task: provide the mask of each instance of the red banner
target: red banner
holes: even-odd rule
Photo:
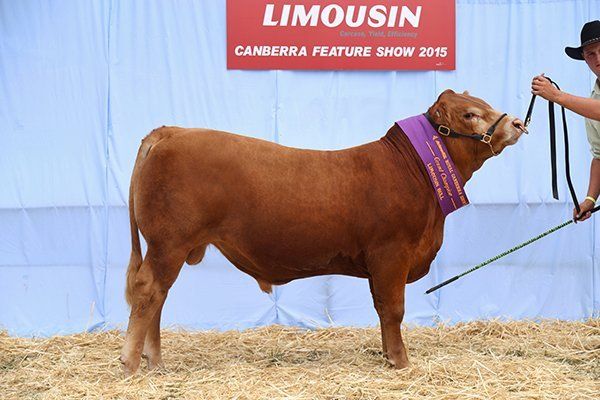
[[[298,69],[333,70],[455,70],[455,0],[405,0],[401,1],[361,0],[336,1],[331,0],[227,0],[227,69]]]

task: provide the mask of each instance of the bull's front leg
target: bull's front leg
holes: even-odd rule
[[[381,325],[382,340],[384,354],[387,354],[388,361],[396,368],[404,368],[409,366],[408,356],[402,339],[401,328],[401,324],[404,316],[405,306],[404,308],[405,288],[408,272],[408,267],[400,265],[396,261],[389,264],[381,264],[373,268],[372,279],[372,288],[373,300],[380,319]]]
[[[380,326],[383,327],[382,310],[379,306],[379,303],[375,301],[375,293],[374,289],[373,280],[372,278],[369,278],[369,284],[374,303],[374,306],[379,317],[380,322]],[[384,357],[387,358],[387,349],[385,337],[383,328],[382,330],[381,328],[382,351]]]

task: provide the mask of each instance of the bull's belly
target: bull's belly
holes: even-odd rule
[[[279,248],[274,242],[266,252],[265,249],[246,244],[222,242],[213,243],[231,263],[242,271],[257,279],[273,284],[283,284],[298,279],[315,276],[334,274],[346,275],[365,278],[369,276],[366,267],[364,252],[360,251],[355,254],[346,254],[342,251],[331,250],[324,252],[300,255],[283,248]]]

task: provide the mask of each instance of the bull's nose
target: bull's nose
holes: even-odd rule
[[[527,134],[528,132],[524,124],[520,119],[516,118],[512,121],[512,125],[520,131]]]

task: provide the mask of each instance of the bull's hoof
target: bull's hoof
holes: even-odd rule
[[[124,375],[125,379],[135,374],[139,366],[139,361],[136,366],[135,363],[132,362],[128,360],[125,356],[121,355],[120,357],[120,361],[122,365]]]
[[[142,358],[146,359],[148,363],[148,369],[151,370],[155,370],[164,369],[164,364],[161,357],[160,352],[156,355],[157,354],[154,355],[150,352],[143,352],[142,354]]]
[[[165,368],[164,364],[161,358],[148,358],[148,369],[151,371],[157,371],[164,370]]]
[[[395,360],[391,358],[386,358],[387,362],[388,360],[389,365],[395,369],[404,369],[409,367],[410,363],[407,359],[403,359]]]

